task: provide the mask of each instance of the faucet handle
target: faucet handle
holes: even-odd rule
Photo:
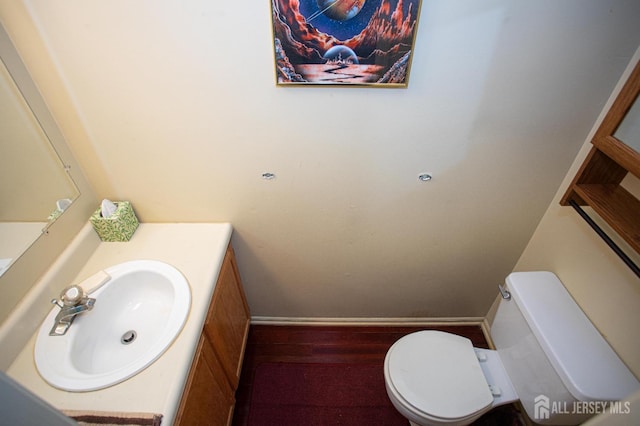
[[[80,286],[76,285],[72,285],[63,289],[60,295],[60,300],[63,302],[64,306],[75,306],[81,301],[84,296],[84,291]]]
[[[62,308],[65,306],[59,302],[58,299],[53,298],[50,302],[55,305],[61,308]]]

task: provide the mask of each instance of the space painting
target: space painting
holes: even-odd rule
[[[407,87],[408,79],[421,0],[271,0],[277,83],[281,85],[338,85]]]

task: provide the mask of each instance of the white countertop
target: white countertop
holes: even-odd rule
[[[64,409],[159,413],[163,415],[163,425],[172,425],[202,328],[209,304],[232,232],[231,224],[141,224],[130,241],[117,243],[101,242],[76,277],[75,284],[107,267],[126,261],[140,259],[150,259],[163,261],[172,265],[182,272],[191,286],[192,304],[190,313],[183,329],[168,350],[157,360],[140,373],[121,383],[102,390],[87,392],[70,392],[59,390],[49,385],[39,376],[34,363],[33,352],[37,330],[7,370],[7,374],[29,390],[60,410]],[[70,283],[59,283],[60,290]]]

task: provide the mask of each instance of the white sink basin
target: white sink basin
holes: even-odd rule
[[[34,357],[39,374],[52,386],[69,391],[88,391],[100,389],[119,383],[135,375],[151,364],[165,352],[182,329],[190,310],[191,294],[187,280],[176,268],[163,262],[148,260],[137,260],[116,265],[103,270],[112,278],[88,296],[96,299],[93,309],[77,316],[64,336],[52,336],[48,335],[61,308],[54,307],[41,326],[36,340]]]

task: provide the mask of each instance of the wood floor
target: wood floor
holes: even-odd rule
[[[402,336],[418,330],[433,329],[449,332],[468,337],[476,347],[489,348],[480,326],[470,325],[457,326],[407,327],[365,326],[361,327],[345,326],[288,326],[252,325],[250,329],[239,387],[236,396],[235,412],[233,422],[233,426],[243,426],[247,425],[254,371],[261,363],[274,362],[331,363],[354,363],[361,362],[382,364],[387,351],[392,344]],[[512,407],[508,405],[507,419],[502,415],[499,420],[486,422],[482,424],[516,425],[521,424]]]

